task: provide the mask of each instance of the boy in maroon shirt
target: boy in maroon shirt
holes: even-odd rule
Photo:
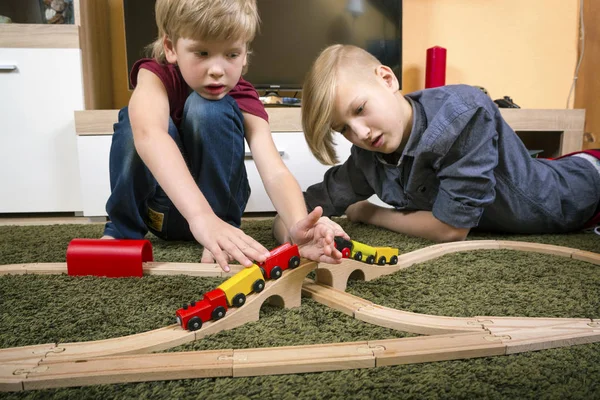
[[[341,255],[333,245],[334,235],[346,236],[338,226],[327,219],[320,219],[323,210],[319,208],[308,215],[299,185],[280,158],[271,136],[267,114],[253,86],[240,77],[247,64],[248,47],[255,35],[259,19],[255,0],[158,0],[156,4],[157,40],[152,44],[153,58],[139,60],[132,69],[131,80],[135,88],[128,106],[119,112],[119,122],[115,126],[110,155],[111,194],[106,207],[110,221],[105,225],[104,238],[143,238],[148,230],[166,240],[196,240],[205,247],[201,262],[217,262],[225,271],[229,271],[228,262],[234,259],[246,266],[265,260],[268,250],[239,229],[241,218],[250,194],[250,190],[244,165],[244,139],[247,141],[264,185],[292,240],[299,245],[301,255],[318,261],[339,262]]]

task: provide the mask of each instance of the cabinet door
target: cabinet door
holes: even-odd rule
[[[65,212],[82,211],[74,120],[74,110],[83,110],[83,96],[80,49],[41,49],[1,48],[0,53],[0,149],[0,213],[53,212]]]
[[[80,172],[80,182],[81,186],[83,215],[87,217],[103,216],[107,216],[105,208],[108,199],[111,193],[109,171],[109,161],[110,149],[112,141],[112,135],[105,135],[89,136],[85,135],[77,137],[78,156]]]

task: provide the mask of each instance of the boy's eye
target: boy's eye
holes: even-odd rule
[[[232,53],[228,56],[231,58],[237,58],[239,55],[239,53]]]
[[[364,109],[364,104],[360,105],[356,110],[356,114],[360,114]]]
[[[204,57],[208,56],[208,52],[204,51],[198,51],[194,53],[198,56]]]

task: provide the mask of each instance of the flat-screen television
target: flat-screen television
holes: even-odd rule
[[[304,77],[319,52],[329,45],[338,43],[355,45],[365,49],[379,59],[381,63],[392,67],[401,84],[402,48],[402,0],[257,0],[261,22],[260,31],[251,46],[252,53],[248,70],[244,77],[258,89],[267,90],[301,90]],[[129,72],[137,59],[144,56],[144,47],[153,41],[157,34],[154,22],[154,1],[142,0],[124,0],[125,24],[128,66]]]

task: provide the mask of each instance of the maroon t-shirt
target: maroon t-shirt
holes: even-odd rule
[[[178,67],[173,64],[159,64],[156,60],[148,58],[137,60],[132,69],[130,78],[133,87],[137,86],[137,76],[140,68],[146,69],[157,75],[162,82],[167,92],[170,110],[170,115],[177,128],[181,122],[184,106],[187,98],[192,90],[187,84],[183,78]],[[237,102],[239,108],[243,111],[262,118],[268,122],[268,115],[263,105],[259,99],[258,93],[250,83],[241,78],[236,85],[228,94]]]

